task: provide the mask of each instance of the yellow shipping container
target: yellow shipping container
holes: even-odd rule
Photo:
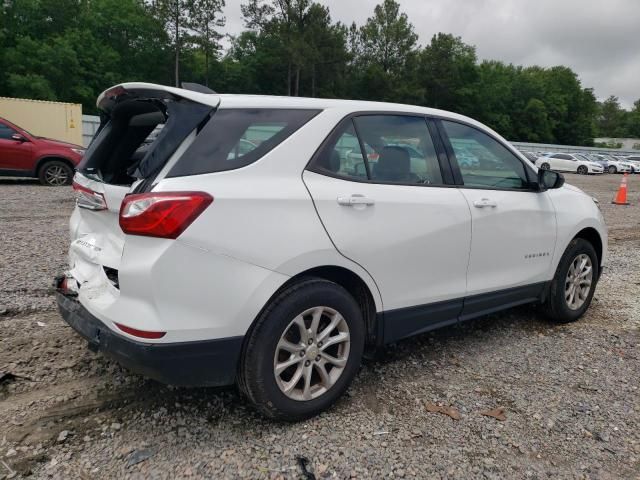
[[[82,134],[82,108],[80,104],[0,97],[0,116],[35,135],[82,145],[83,141]]]

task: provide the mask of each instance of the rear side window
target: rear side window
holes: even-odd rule
[[[362,115],[343,123],[338,131],[333,134],[314,160],[312,170],[330,175],[374,182],[406,185],[419,184],[442,184],[443,182],[437,155],[424,116],[390,115]]]
[[[319,110],[279,109],[221,109],[215,113],[167,176],[172,177],[185,176],[223,171],[235,169],[254,163],[286,139],[317,114]]]

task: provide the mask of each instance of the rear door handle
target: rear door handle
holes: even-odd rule
[[[488,198],[482,198],[479,200],[477,200],[473,203],[476,208],[482,208],[489,207],[493,208],[497,207],[497,203],[494,201]]]
[[[337,201],[339,205],[348,206],[360,205],[369,206],[375,204],[375,200],[360,194],[353,194],[349,196],[341,196],[337,197]]]

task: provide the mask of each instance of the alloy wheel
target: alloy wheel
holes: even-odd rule
[[[57,165],[50,165],[46,170],[44,175],[46,182],[50,185],[54,186],[58,186],[65,185],[68,180],[68,174],[65,168],[61,166]]]
[[[568,307],[572,310],[577,310],[583,306],[587,299],[590,291],[593,279],[593,268],[591,258],[585,254],[580,254],[574,258],[569,267],[565,283],[565,299]]]
[[[286,396],[296,401],[307,401],[323,395],[335,384],[342,374],[347,364],[350,348],[350,336],[348,324],[342,315],[336,310],[326,306],[317,306],[304,311],[293,319],[285,329],[276,347],[273,366],[277,385]]]
[[[577,171],[579,172],[577,173],[584,175],[588,173],[588,170],[586,166],[580,166]]]
[[[550,169],[550,165],[548,163],[545,163],[541,164],[540,168],[543,170],[548,170]]]

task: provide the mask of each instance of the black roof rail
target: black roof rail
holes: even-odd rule
[[[182,88],[188,90],[197,92],[205,94],[215,94],[218,93],[214,91],[208,87],[205,86],[197,83],[186,82],[182,82],[181,85]]]

